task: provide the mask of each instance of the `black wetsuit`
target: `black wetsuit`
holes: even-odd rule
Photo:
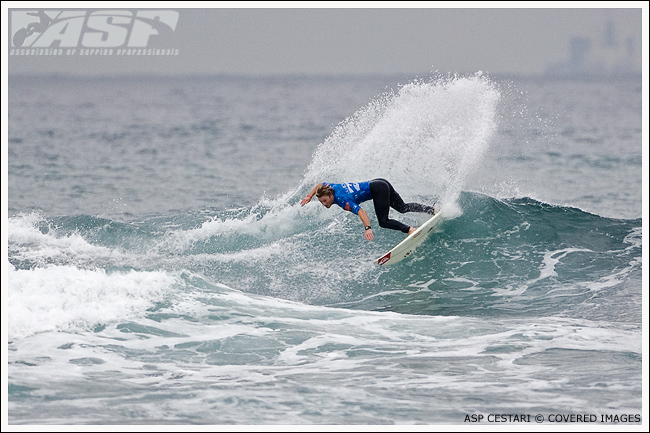
[[[430,213],[432,216],[435,212],[433,207],[416,203],[405,203],[389,182],[384,179],[375,179],[368,182],[377,217],[380,227],[399,230],[407,234],[410,227],[398,221],[388,218],[389,212],[389,208],[391,207],[401,213],[412,212]]]

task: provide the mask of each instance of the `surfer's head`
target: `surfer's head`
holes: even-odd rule
[[[324,184],[319,186],[315,194],[318,199],[326,208],[330,208],[333,203],[334,199],[334,191],[332,187]]]

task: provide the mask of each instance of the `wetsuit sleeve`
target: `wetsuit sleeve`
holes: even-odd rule
[[[341,206],[346,210],[358,215],[358,213],[361,208],[359,205],[350,200],[346,200],[345,205]]]

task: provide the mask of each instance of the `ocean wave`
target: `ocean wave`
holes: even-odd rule
[[[70,266],[49,266],[26,270],[16,269],[6,262],[3,271],[6,284],[3,289],[7,304],[8,339],[22,338],[39,332],[54,331],[77,332],[103,328],[106,324],[141,316],[149,308],[169,296],[176,281],[172,275],[164,271],[148,272],[140,272],[132,270],[128,272],[108,272],[104,269],[88,270]]]
[[[138,275],[163,275],[187,271],[199,274],[210,280],[245,292],[310,304],[424,315],[510,314],[556,314],[589,302],[598,291],[615,292],[633,281],[640,281],[641,261],[640,221],[604,218],[575,208],[551,205],[528,198],[498,199],[476,193],[462,193],[453,212],[443,213],[443,222],[412,257],[394,266],[378,267],[371,262],[402,239],[400,233],[379,229],[373,242],[365,241],[355,219],[346,213],[315,206],[302,208],[298,204],[278,203],[275,209],[249,209],[186,216],[193,223],[183,223],[181,216],[155,216],[137,223],[127,224],[81,216],[61,217],[49,220],[31,215],[12,218],[9,225],[9,262],[16,268],[8,287],[20,286],[21,293],[30,290],[30,278],[44,282],[46,273],[53,274],[52,283],[67,281],[74,287],[75,278],[87,285],[89,274],[96,277],[87,287],[109,285],[125,272],[133,271]],[[41,288],[35,283],[33,289],[40,295]]]

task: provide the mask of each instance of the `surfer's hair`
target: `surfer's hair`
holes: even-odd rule
[[[315,195],[319,198],[325,195],[334,195],[334,189],[329,185],[323,184],[318,187]]]

